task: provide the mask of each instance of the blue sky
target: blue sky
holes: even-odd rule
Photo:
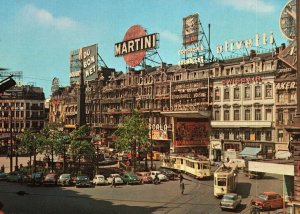
[[[182,22],[183,17],[196,13],[200,13],[200,20],[206,32],[209,22],[211,26],[211,49],[217,57],[215,49],[217,45],[224,44],[225,40],[243,40],[254,37],[257,32],[261,35],[265,31],[268,35],[272,30],[277,46],[286,41],[279,29],[279,15],[287,0],[88,0],[42,0],[22,1],[12,0],[8,1],[0,0],[0,67],[8,68],[12,71],[23,71],[23,83],[35,82],[37,86],[43,87],[47,98],[50,94],[51,81],[55,77],[59,77],[61,85],[65,86],[69,84],[69,55],[71,50],[98,43],[99,53],[107,65],[122,71],[127,70],[123,58],[114,58],[114,44],[122,41],[127,29],[131,26],[137,24],[141,25],[147,29],[148,33],[160,33],[160,45],[158,52],[164,62],[175,64],[181,59],[177,52],[182,48],[181,42]]]

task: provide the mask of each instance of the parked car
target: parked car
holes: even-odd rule
[[[278,194],[274,192],[264,192],[260,194],[259,193],[258,197],[251,200],[251,205],[262,210],[269,210],[277,208],[282,208],[283,206],[283,199],[280,194]]]
[[[92,182],[91,184],[89,177],[86,175],[80,175],[76,177],[76,187],[90,187],[92,186]]]
[[[123,184],[124,184],[124,183],[120,175],[118,174],[110,174],[110,175],[107,179],[108,184],[111,184],[114,177],[115,179],[115,183],[116,185],[120,184],[118,185]]]
[[[156,173],[157,174],[160,181],[168,181],[168,180],[167,176],[163,174],[159,171],[152,171],[151,170],[150,175],[154,181],[155,177]]]
[[[122,178],[124,182],[124,183],[129,184],[140,184],[141,182],[137,175],[136,174],[126,173],[122,176]]]
[[[19,171],[16,171],[8,173],[7,178],[7,182],[22,182],[24,181],[26,176],[23,172]]]
[[[7,180],[7,174],[3,172],[0,172],[0,181]]]
[[[57,185],[58,179],[58,175],[53,173],[49,174],[47,174],[44,179],[43,182],[44,185]]]
[[[176,176],[177,177],[179,176],[174,172],[172,170],[166,169],[160,169],[160,172],[168,177],[169,180],[175,180]]]
[[[44,177],[42,172],[36,172],[34,173],[33,173],[28,177],[27,184],[33,186],[41,186],[43,183]]]
[[[74,184],[74,180],[71,175],[72,174],[61,174],[58,180],[57,184],[63,186],[70,186]]]
[[[142,184],[143,183],[152,183],[153,181],[152,177],[150,176],[150,172],[136,172],[136,174],[139,178]]]
[[[107,181],[104,176],[105,175],[95,175],[94,179],[93,177],[93,182],[91,182],[95,185],[107,185]]]
[[[235,210],[239,205],[240,207],[241,201],[241,196],[237,195],[239,194],[233,193],[227,193],[229,194],[225,194],[222,199],[220,203],[220,207],[222,210],[227,209]]]

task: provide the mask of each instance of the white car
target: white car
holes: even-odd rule
[[[120,175],[118,174],[110,174],[110,175],[107,179],[108,184],[111,184],[113,179],[114,177],[115,179],[115,183],[116,185],[120,184],[124,184],[124,183]]]
[[[107,185],[107,182],[104,176],[102,175],[95,175],[95,177],[93,179],[93,184],[96,185]]]
[[[166,176],[159,171],[152,171],[151,170],[150,175],[154,181],[154,179],[156,174],[157,174],[160,181],[168,181],[168,180],[167,176]]]

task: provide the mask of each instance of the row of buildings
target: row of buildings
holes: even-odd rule
[[[125,73],[104,67],[98,67],[98,74],[96,78],[85,82],[85,96],[86,122],[92,129],[93,142],[103,145],[113,147],[115,140],[114,132],[125,116],[130,114],[133,109],[138,109],[149,121],[150,140],[153,141],[155,149],[164,152],[192,152],[206,155],[215,160],[220,160],[223,151],[233,151],[237,153],[248,147],[260,148],[261,154],[266,158],[275,158],[277,153],[281,151],[288,151],[288,144],[291,138],[283,127],[292,123],[296,108],[296,71],[279,59],[277,51],[259,54],[252,50],[249,56],[215,61],[202,65],[178,65],[162,64],[157,67],[139,70],[130,69]],[[66,129],[76,129],[77,119],[79,88],[78,84],[72,84],[66,87],[59,87],[58,80],[53,79],[53,89],[49,105],[49,122],[59,123]]]

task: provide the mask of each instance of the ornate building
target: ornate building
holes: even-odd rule
[[[33,128],[39,130],[43,128],[45,123],[45,96],[42,88],[27,85],[23,86],[16,86],[8,90],[0,95],[0,131],[1,153],[3,154],[7,154],[7,145],[10,141],[10,130],[12,133],[12,138],[15,142],[16,137],[22,133],[25,128]]]

